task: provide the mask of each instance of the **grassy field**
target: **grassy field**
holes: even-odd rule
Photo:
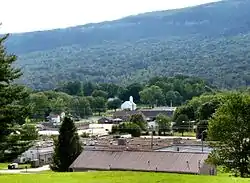
[[[19,175],[0,175],[0,182],[9,183],[68,183],[82,183],[80,182],[89,183],[147,183],[201,183],[199,182],[206,183],[241,183],[250,182],[250,179],[246,179],[236,178],[217,176],[213,177],[209,176],[204,176],[182,175],[173,174],[151,173],[125,172],[90,172],[88,173],[51,173]]]

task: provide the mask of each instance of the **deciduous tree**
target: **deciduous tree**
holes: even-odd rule
[[[159,114],[156,118],[156,123],[157,121],[159,134],[160,136],[163,131],[164,136],[165,134],[166,136],[166,132],[170,131],[171,125],[171,120],[168,116],[161,114]]]
[[[216,112],[213,116],[211,120],[209,120],[209,129],[208,131],[209,139],[217,142],[213,145],[216,147],[217,156],[221,164],[229,168],[235,175],[239,175],[242,177],[246,177],[250,175],[250,127],[250,96],[245,94],[237,93],[232,93],[227,99],[224,104],[219,107]]]

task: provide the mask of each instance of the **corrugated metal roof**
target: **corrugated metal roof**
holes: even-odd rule
[[[89,150],[87,151],[83,151],[81,154],[74,162],[70,167],[75,170],[123,170],[146,171],[174,172],[179,173],[199,173],[199,160],[202,165],[209,155],[205,153],[186,153],[166,152],[162,152],[130,151],[99,151]]]

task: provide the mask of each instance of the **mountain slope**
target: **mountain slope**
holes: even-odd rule
[[[183,9],[148,13],[135,16],[130,16],[119,20],[69,28],[12,35],[6,45],[10,51],[16,53],[20,56],[18,64],[24,71],[24,77],[21,81],[34,88],[46,89],[55,87],[58,82],[73,80],[90,80],[100,82],[115,82],[120,83],[146,80],[150,77],[157,75],[167,75],[171,76],[177,74],[193,75],[205,78],[217,86],[226,87],[236,87],[250,84],[250,74],[248,71],[250,68],[250,55],[249,51],[250,45],[250,8],[250,0],[229,0]]]

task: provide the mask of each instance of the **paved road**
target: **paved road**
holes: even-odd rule
[[[36,173],[44,171],[46,171],[50,170],[50,169],[49,165],[45,165],[45,166],[37,168],[31,168],[27,169],[27,172],[26,169],[11,170],[5,169],[7,170],[0,170],[0,174],[13,174],[28,173]]]

